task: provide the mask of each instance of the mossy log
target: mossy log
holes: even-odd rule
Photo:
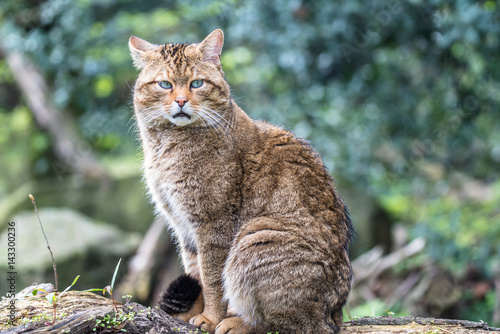
[[[171,317],[157,307],[149,308],[136,303],[122,304],[117,305],[119,313],[127,316],[113,320],[117,315],[113,301],[93,293],[86,292],[70,291],[63,295],[57,303],[57,314],[62,315],[52,325],[53,308],[46,299],[29,297],[18,299],[15,304],[15,315],[12,320],[9,307],[10,299],[4,299],[0,305],[0,331],[5,334],[22,333],[71,333],[75,334],[86,333],[119,333],[123,332],[132,333],[175,333],[179,334],[196,333],[203,333],[199,329],[187,323]],[[345,323],[341,333],[437,333],[468,333],[472,334],[489,333],[500,333],[500,328],[494,328],[483,322],[476,322],[461,320],[437,319],[413,317],[363,317]],[[103,326],[99,325],[106,319],[110,321]]]
[[[158,308],[149,308],[136,303],[123,304],[117,303],[118,312],[121,316],[117,316],[115,306],[111,299],[90,292],[68,291],[57,302],[57,320],[52,324],[54,308],[44,297],[18,297],[13,308],[9,308],[12,299],[4,299],[0,304],[0,332],[4,334],[25,333],[48,333],[52,334],[61,333],[81,334],[92,333],[143,333],[175,333],[182,334],[202,332],[193,326],[170,316]]]
[[[418,317],[392,317],[385,316],[381,317],[363,317],[345,323],[341,333],[357,333],[361,334],[378,333],[423,333],[427,334],[464,333],[474,334],[485,333],[495,333],[500,334],[500,328],[491,327],[485,322],[476,322],[464,320],[441,319]]]

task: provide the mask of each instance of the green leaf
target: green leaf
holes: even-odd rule
[[[81,291],[82,292],[101,292],[105,291],[105,289],[99,288],[91,288],[93,289],[89,289]]]
[[[76,278],[75,276],[75,278],[71,285],[66,288],[59,296],[59,298],[65,293],[69,290],[70,290],[72,286],[76,283],[80,276],[79,274]]]
[[[54,292],[53,292],[51,293],[50,293],[45,297],[50,304],[52,305],[57,301],[57,297],[56,297]]]
[[[80,276],[81,275],[77,275],[71,285],[71,286],[75,285]]]
[[[114,285],[115,281],[118,271],[120,264],[122,259],[120,258],[114,272],[111,284],[111,291],[113,290]],[[111,294],[111,292],[109,293]]]
[[[38,291],[41,291],[47,293],[45,290],[40,288],[41,289],[36,288],[38,289],[34,289],[32,292],[33,297],[34,296],[38,295]]]

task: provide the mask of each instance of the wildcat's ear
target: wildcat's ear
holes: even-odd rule
[[[201,52],[203,56],[203,60],[209,61],[214,63],[215,65],[220,66],[220,58],[222,47],[223,47],[224,35],[221,29],[216,29],[211,33],[200,43],[198,47]]]
[[[152,44],[140,38],[133,36],[131,36],[128,43],[135,68],[141,69],[145,66],[148,61],[147,51],[156,47]]]

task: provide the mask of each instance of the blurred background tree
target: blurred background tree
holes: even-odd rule
[[[215,28],[223,28],[226,38],[222,58],[223,67],[237,103],[253,117],[279,124],[312,142],[322,155],[350,209],[358,232],[353,251],[353,258],[380,244],[385,254],[398,250],[406,238],[424,237],[427,246],[418,255],[400,262],[393,271],[402,285],[421,269],[434,278],[446,275],[455,287],[448,302],[427,297],[426,307],[418,308],[404,302],[388,303],[397,311],[416,315],[459,316],[473,320],[500,321],[500,167],[500,57],[500,4],[496,1],[449,0],[368,2],[360,1],[301,0],[251,1],[232,0],[218,1],[185,0],[136,2],[121,0],[5,0],[0,9],[0,45],[3,57],[0,61],[0,186],[2,227],[20,210],[29,209],[28,192],[38,193],[40,206],[68,207],[132,233],[145,233],[153,218],[140,179],[140,155],[132,118],[131,91],[137,73],[132,67],[127,48],[128,37],[133,34],[154,43],[199,41]],[[76,157],[95,157],[97,166],[106,172],[91,176],[82,172],[77,162],[57,153],[54,136],[39,121],[29,104],[30,91],[20,91],[8,59],[12,54],[21,54],[39,71],[47,85],[47,102],[60,113],[61,126],[74,125],[73,148]],[[373,310],[388,306],[383,290],[371,284],[372,295],[361,293],[351,303]],[[423,285],[416,280],[407,290]],[[381,284],[389,286],[389,280],[380,279]],[[433,291],[431,285],[421,291]]]

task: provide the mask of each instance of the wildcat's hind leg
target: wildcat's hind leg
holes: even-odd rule
[[[224,281],[225,297],[242,320],[232,322],[233,329],[229,331],[226,325],[226,333],[254,333],[258,327],[264,328],[268,331],[292,334],[326,334],[339,332],[342,320],[342,307],[346,301],[350,286],[351,270],[347,256],[342,246],[336,247],[333,235],[324,235],[324,239],[312,239],[308,237],[307,222],[284,224],[269,218],[258,218],[246,224],[237,237],[228,257],[223,275]],[[309,224],[308,229],[315,229],[314,224]]]

